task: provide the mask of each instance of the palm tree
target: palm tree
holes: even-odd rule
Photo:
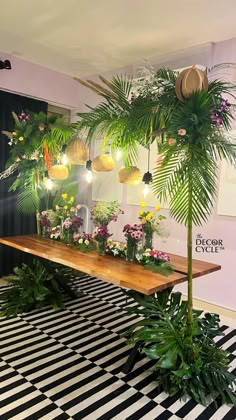
[[[216,197],[217,189],[218,163],[225,158],[231,165],[236,163],[236,143],[227,133],[231,128],[234,107],[223,96],[232,95],[236,86],[216,79],[209,82],[208,90],[193,91],[186,100],[180,101],[176,94],[176,84],[178,73],[167,69],[159,69],[150,80],[140,85],[137,97],[130,96],[133,82],[125,77],[114,77],[110,82],[101,77],[106,86],[105,92],[100,84],[96,84],[96,89],[90,81],[81,83],[94,90],[106,100],[94,108],[89,108],[89,112],[79,114],[78,130],[87,129],[89,143],[98,135],[112,142],[112,146],[124,149],[126,156],[126,165],[130,166],[137,157],[137,145],[149,146],[157,137],[158,152],[159,157],[152,184],[154,194],[162,201],[168,201],[171,217],[187,227],[188,287],[188,297],[187,308],[181,303],[177,293],[171,296],[165,295],[154,298],[141,299],[138,295],[133,296],[145,310],[139,312],[146,318],[131,330],[131,335],[134,340],[150,346],[145,351],[148,356],[161,361],[158,379],[166,391],[191,395],[196,401],[206,404],[205,396],[210,392],[214,398],[219,392],[224,401],[236,402],[232,389],[235,378],[227,371],[229,362],[225,353],[215,345],[213,337],[219,333],[219,321],[216,315],[207,314],[204,320],[197,318],[201,315],[193,310],[192,271],[192,225],[200,225],[208,220]],[[207,364],[206,372],[201,373],[201,366]],[[158,315],[155,319],[153,314],[154,306]]]

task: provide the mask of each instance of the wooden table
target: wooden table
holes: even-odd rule
[[[53,273],[55,278],[71,297],[76,297],[57,272],[51,268],[47,261],[58,263],[83,272],[115,284],[141,293],[145,295],[149,295],[174,286],[187,280],[187,258],[172,254],[168,254],[174,267],[174,272],[167,277],[161,275],[145,269],[142,265],[110,256],[100,256],[94,251],[87,253],[83,253],[74,247],[71,247],[56,241],[44,238],[37,235],[27,235],[23,236],[7,237],[0,239],[1,243],[38,257],[49,271]],[[222,266],[202,261],[193,260],[193,277],[196,278],[221,269]],[[126,374],[130,372],[137,360],[139,353],[138,343],[136,343],[121,371]]]
[[[1,238],[0,243],[4,244],[43,259],[58,263],[83,272],[123,287],[134,290],[146,295],[150,295],[154,293],[174,286],[187,280],[187,258],[172,254],[168,254],[174,267],[174,272],[167,277],[144,269],[142,265],[126,261],[125,259],[115,258],[111,256],[99,256],[96,251],[85,253],[80,252],[79,250],[56,241],[44,238],[37,235],[24,235],[18,236]],[[196,278],[221,269],[220,265],[197,260],[193,260],[193,277]]]

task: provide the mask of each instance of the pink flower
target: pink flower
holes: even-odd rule
[[[174,138],[170,138],[168,141],[168,144],[171,146],[175,145],[176,141]]]
[[[186,135],[186,130],[184,129],[179,129],[178,131],[178,135],[182,136]]]

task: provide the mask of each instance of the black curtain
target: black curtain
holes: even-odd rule
[[[0,173],[5,169],[5,166],[9,156],[9,152],[10,148],[7,137],[2,134],[1,130],[13,131],[14,125],[14,121],[12,115],[12,111],[19,115],[23,111],[29,111],[37,113],[41,111],[47,114],[47,103],[45,102],[6,92],[0,90]],[[14,174],[6,179],[0,181],[0,237],[28,234],[36,232],[36,224],[34,216],[26,216],[18,212],[16,208],[16,194],[12,192],[8,192],[9,187],[15,179],[16,174]],[[31,258],[23,253],[22,253],[4,245],[0,245],[0,277],[12,273],[14,267],[22,264],[22,262],[29,263]]]

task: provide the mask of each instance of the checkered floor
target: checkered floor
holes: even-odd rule
[[[121,373],[121,368],[127,358],[131,348],[120,335],[137,320],[137,316],[128,314],[123,309],[127,304],[124,293],[117,287],[87,275],[74,281],[75,286],[83,291],[84,295],[74,300],[66,300],[65,309],[56,312],[50,308],[7,319],[0,319],[1,388],[0,409],[0,420],[52,420],[80,419],[93,420],[139,420],[169,419],[206,420],[236,420],[236,408],[224,405],[216,409],[213,403],[206,408],[190,400],[183,402],[158,390],[153,371],[153,362],[142,356],[131,373],[125,375]],[[218,338],[218,343],[231,352],[232,369],[236,372],[236,330],[221,326],[226,336]],[[128,304],[135,305],[130,298]]]

